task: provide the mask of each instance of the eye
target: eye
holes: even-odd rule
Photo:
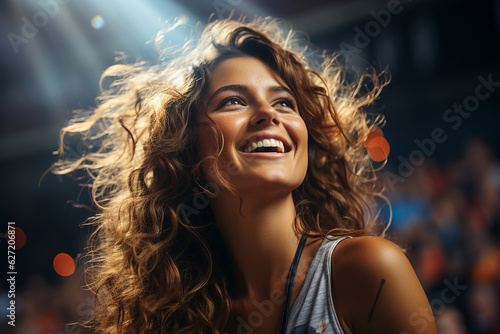
[[[232,96],[223,100],[216,109],[219,109],[226,106],[235,106],[244,105],[244,103],[240,97],[236,96]]]
[[[288,98],[281,98],[274,104],[280,107],[288,108],[294,110],[295,110],[296,106],[294,101],[292,99]]]

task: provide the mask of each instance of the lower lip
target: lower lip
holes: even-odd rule
[[[272,160],[284,158],[288,156],[290,152],[282,153],[264,152],[248,153],[239,151],[243,156],[251,158],[267,159],[271,159]]]

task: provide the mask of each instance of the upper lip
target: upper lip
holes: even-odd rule
[[[290,151],[292,148],[291,144],[282,136],[277,134],[267,133],[263,133],[259,134],[253,135],[248,138],[244,140],[242,144],[238,146],[238,150],[242,151],[245,146],[250,143],[254,141],[257,141],[265,139],[272,139],[279,140],[284,143],[283,144],[285,149],[285,153]]]

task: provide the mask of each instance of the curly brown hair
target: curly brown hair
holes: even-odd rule
[[[218,231],[209,205],[204,200],[216,195],[210,187],[201,170],[201,158],[196,146],[198,126],[196,115],[204,111],[200,103],[204,96],[212,71],[222,60],[243,55],[255,57],[261,60],[283,79],[295,96],[308,132],[308,171],[303,183],[292,192],[297,214],[305,226],[293,226],[300,233],[316,232],[321,235],[361,235],[373,233],[372,223],[376,221],[376,214],[372,214],[375,199],[384,197],[376,186],[375,170],[363,144],[371,130],[383,123],[383,117],[368,118],[366,108],[376,99],[387,82],[382,74],[371,70],[347,83],[345,67],[341,65],[338,56],[313,54],[307,47],[301,46],[292,31],[282,28],[279,21],[267,18],[250,21],[226,19],[209,23],[198,38],[193,38],[180,49],[162,48],[162,60],[154,65],[144,62],[112,65],[103,73],[100,84],[101,92],[96,109],[88,112],[79,112],[70,125],[62,129],[60,139],[60,159],[53,167],[53,173],[62,174],[79,169],[87,170],[91,176],[92,197],[100,212],[89,221],[97,226],[89,241],[90,287],[95,293],[96,305],[91,321],[86,323],[99,333],[223,333],[228,327],[231,317],[231,277],[229,256]],[[65,136],[75,133],[82,134],[86,143],[98,142],[78,160],[65,158]],[[213,132],[221,145],[222,134],[214,122]],[[165,40],[165,32],[160,32],[155,40],[159,46]],[[222,167],[217,166],[214,173],[224,182]],[[104,90],[102,83],[110,78],[112,83]],[[317,55],[323,63],[313,63]]]

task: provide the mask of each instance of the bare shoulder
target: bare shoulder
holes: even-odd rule
[[[346,332],[369,333],[407,332],[412,333],[435,333],[435,322],[427,298],[413,269],[406,256],[398,246],[390,241],[379,237],[364,236],[343,240],[337,247],[332,255],[332,289],[334,302],[337,312]]]
[[[408,262],[406,256],[398,246],[390,241],[380,237],[367,236],[344,239],[337,247],[332,256],[332,263],[338,268],[349,269],[348,273],[353,271],[360,273],[364,271],[375,270],[381,266],[390,269],[391,267],[398,268],[400,265]]]

